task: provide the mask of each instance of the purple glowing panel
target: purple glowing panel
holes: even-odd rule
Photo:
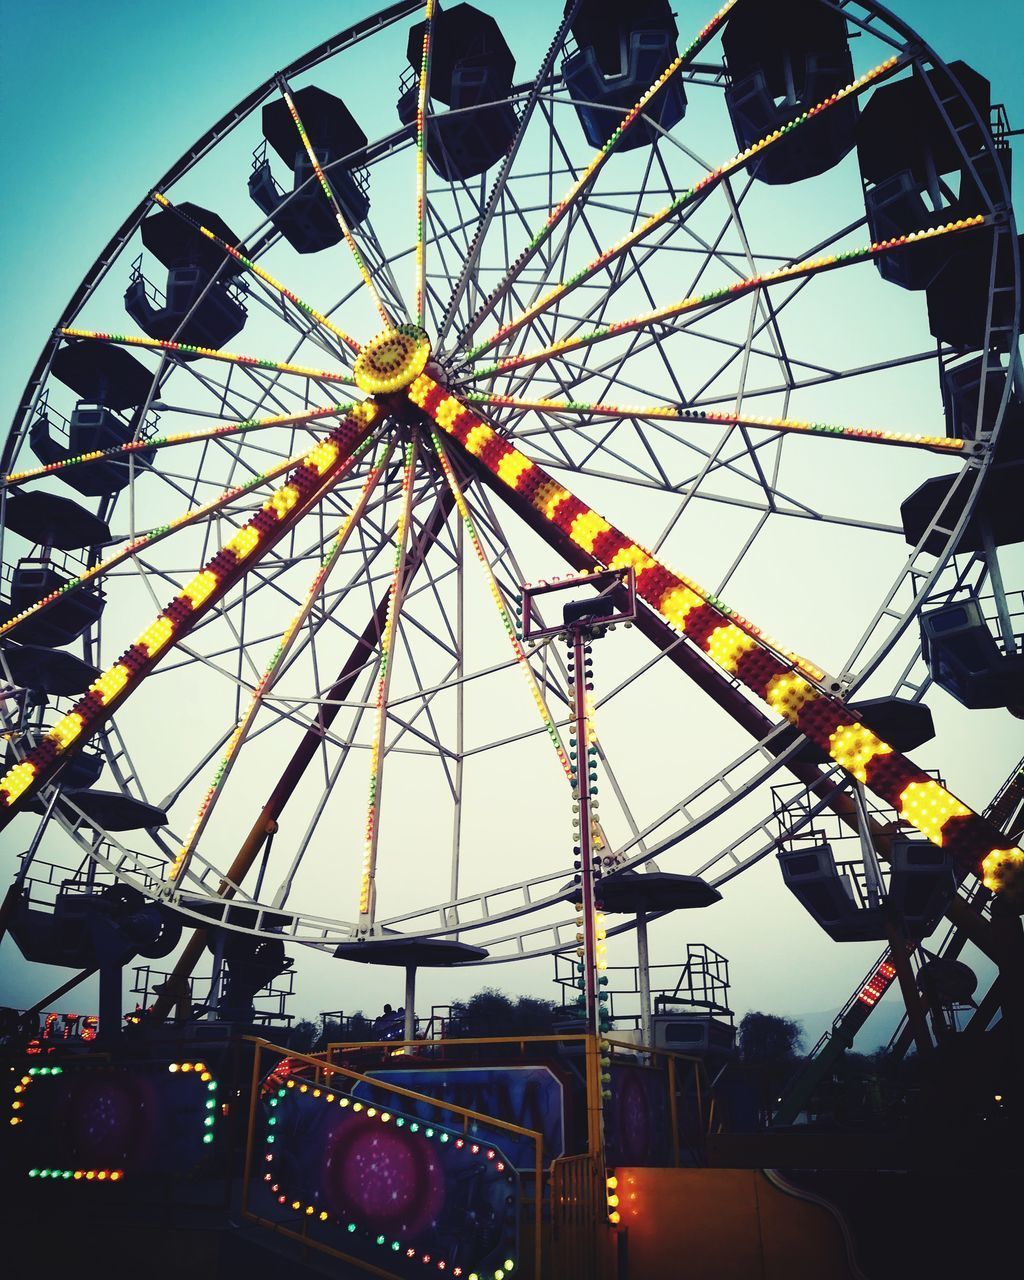
[[[53,1134],[60,1139],[55,1146],[63,1147],[66,1142],[71,1165],[98,1168],[137,1169],[151,1164],[156,1152],[160,1123],[161,1100],[152,1080],[126,1073],[105,1073],[79,1076],[69,1074],[63,1089],[56,1090],[52,1108]]]
[[[335,1125],[328,1140],[321,1182],[326,1202],[334,1215],[347,1220],[360,1220],[371,1226],[408,1239],[418,1238],[436,1225],[445,1202],[445,1179],[437,1143],[409,1131],[407,1126],[398,1128],[361,1114]]]
[[[60,1067],[30,1068],[20,1078],[21,1123],[13,1135],[17,1148],[17,1162],[27,1173],[32,1168],[121,1171],[125,1180],[135,1181],[148,1175],[179,1176],[190,1174],[210,1155],[218,1103],[214,1079],[201,1080],[198,1074],[171,1074],[166,1063],[110,1064],[81,1059],[65,1061]]]
[[[611,1073],[611,1098],[605,1108],[606,1144],[609,1165],[662,1166],[671,1161],[670,1131],[671,1127],[665,1072],[644,1067],[614,1064]]]
[[[264,1098],[264,1147],[257,1165],[259,1185],[254,1191],[254,1207],[261,1216],[298,1227],[328,1246],[397,1274],[423,1275],[425,1262],[435,1272],[465,1280],[473,1273],[492,1275],[510,1260],[517,1271],[519,1176],[501,1149],[480,1137],[298,1080],[273,1090]]]

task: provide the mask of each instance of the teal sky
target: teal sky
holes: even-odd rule
[[[4,40],[0,48],[0,157],[7,188],[0,215],[6,263],[4,290],[8,308],[4,356],[0,369],[0,416],[9,422],[24,383],[57,316],[110,235],[161,174],[215,120],[276,69],[378,6],[351,0],[311,0],[301,6],[280,5],[279,0],[231,0],[215,5],[188,0],[171,7],[150,2],[41,0],[31,4],[3,1]],[[1005,102],[1013,127],[1024,128],[1024,84],[1020,72],[1024,9],[1018,0],[976,0],[970,7],[947,0],[903,0],[892,7],[947,59],[962,58],[992,80],[994,100]],[[366,981],[364,998],[352,1002],[331,993],[343,984],[337,966],[319,965],[321,981],[315,997],[298,1001],[297,1013],[310,1014],[321,1008],[378,1004],[396,994],[381,981]],[[459,975],[460,991],[490,982],[547,994],[549,966],[547,960],[516,969]],[[793,1013],[841,1003],[863,964],[834,951],[834,1000],[817,996],[806,1006],[792,989],[779,994],[776,1008]],[[28,1000],[59,980],[52,974],[24,976],[8,941],[0,955],[13,989],[0,979],[0,1002]],[[503,0],[488,7],[500,17],[506,7],[517,25],[554,27],[561,0]],[[739,937],[758,910],[757,879],[737,881],[730,905],[737,924],[718,945],[729,954],[729,935]],[[696,30],[712,8],[689,0],[676,0],[680,31]],[[425,1005],[450,993],[453,984],[425,981]],[[674,938],[666,926],[654,941],[661,944],[655,959],[669,960]],[[390,71],[380,84],[385,106],[393,115],[394,80]],[[1024,196],[1024,163],[1018,158],[1015,191]],[[740,988],[735,1007],[747,1007]],[[1006,727],[999,734],[1013,747]]]

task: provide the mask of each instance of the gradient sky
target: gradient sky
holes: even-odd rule
[[[176,6],[101,0],[93,4],[41,0],[38,4],[4,5],[5,38],[0,53],[0,155],[9,185],[0,213],[7,265],[4,293],[9,307],[0,377],[0,414],[10,416],[51,326],[97,253],[147,189],[206,127],[273,71],[375,7],[367,3],[313,1],[296,10],[265,0],[231,1],[213,6],[190,0]],[[961,57],[992,80],[994,100],[1006,102],[1012,125],[1024,128],[1024,84],[1018,71],[1024,12],[1016,0],[980,0],[968,8],[945,0],[905,0],[893,7],[947,59]],[[810,999],[796,987],[756,987],[756,1002],[792,1014],[840,1004],[864,966],[860,950],[840,956],[834,947]],[[312,1014],[321,1008],[374,1006],[400,995],[395,984],[359,970],[360,994],[353,999],[345,966],[316,959],[316,980],[296,1003],[295,1013]],[[423,977],[421,1008],[491,981],[510,989],[549,994],[549,961],[459,975],[454,979]],[[690,931],[730,954],[759,915],[759,881],[738,880],[720,911],[730,911],[729,922]],[[58,971],[26,973],[9,941],[1,949],[0,1002],[25,1003],[59,981]],[[561,3],[520,0],[513,7],[517,24],[553,23]],[[679,928],[667,921],[654,929],[655,960],[674,960]],[[682,0],[675,5],[681,30],[699,27],[705,6]],[[768,931],[762,944],[773,963],[793,945]],[[743,971],[735,969],[735,1008],[748,1008]],[[1008,749],[1022,740],[1017,722],[999,732]],[[794,954],[776,971],[798,973],[799,957]],[[16,849],[8,846],[0,866],[3,876]],[[506,4],[488,5],[500,18]],[[1014,186],[1022,191],[1020,163]],[[390,78],[382,93],[393,94]]]

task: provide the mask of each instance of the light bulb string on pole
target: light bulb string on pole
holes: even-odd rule
[[[568,760],[572,799],[574,877],[573,888],[577,932],[573,974],[577,995],[572,1003],[584,1021],[588,1153],[594,1178],[604,1184],[610,1198],[610,1182],[606,1181],[604,1106],[611,1097],[611,1045],[608,1037],[612,1023],[607,973],[606,934],[601,888],[606,847],[598,812],[598,746],[593,720],[593,641],[620,623],[628,627],[636,620],[636,576],[633,567],[602,569],[521,586],[520,639],[528,645],[556,637],[567,644],[567,692],[571,713]],[[537,598],[567,596],[559,623],[545,622]],[[609,1224],[618,1225],[617,1198],[608,1200]]]
[[[607,1013],[605,931],[598,890],[601,873],[597,849],[603,848],[598,830],[596,762],[597,750],[592,720],[593,679],[590,634],[587,626],[576,624],[568,630],[568,665],[574,717],[570,754],[573,807],[574,861],[579,890],[576,902],[577,944],[576,974],[581,991],[587,1037],[587,1073],[588,1147],[603,1169],[604,1139],[603,1100],[611,1094],[607,1087],[608,1043],[604,1036],[611,1024]]]

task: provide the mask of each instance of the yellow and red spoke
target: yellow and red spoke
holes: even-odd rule
[[[382,413],[373,402],[356,406],[340,425],[327,437],[305,453],[291,476],[206,564],[115,663],[97,678],[83,697],[49,731],[37,746],[0,778],[0,829],[7,825],[22,798],[27,798],[56,773],[68,753],[81,747],[152,670],[163,654],[189,631],[221,599],[240,577],[306,513],[344,469],[351,465],[352,452],[364,440]]]
[[[432,26],[435,4],[435,0],[425,0],[423,44],[418,89],[416,124],[417,133],[416,210],[417,223],[415,303],[417,320],[421,328],[425,323],[425,230],[426,208],[426,108],[428,95],[432,37]]]
[[[622,137],[634,124],[649,103],[668,80],[674,75],[715,36],[738,0],[726,0],[726,2],[683,51],[671,62],[623,117],[608,139],[598,150],[565,195],[549,212],[545,223],[535,234],[527,247],[514,262],[511,269],[497,289],[493,291],[478,310],[466,332],[472,332],[481,318],[490,311],[494,302],[515,280],[576,200],[589,186],[605,162],[614,151]]]
[[[282,95],[294,122],[305,150],[325,196],[330,204],[336,220],[365,285],[370,293],[378,312],[386,325],[392,326],[394,322],[387,310],[373,282],[371,274],[357,245],[351,230],[316,155],[296,107],[289,89],[282,79],[280,83]]]
[[[947,848],[954,860],[983,878],[987,887],[1012,897],[1024,896],[1024,850],[1009,846],[1006,837],[916,765],[868,729],[850,708],[807,677],[812,673],[798,670],[752,624],[732,613],[722,602],[701,593],[691,581],[673,572],[593,511],[425,374],[409,387],[409,397],[466,451],[520,505],[540,516],[596,565],[612,568],[634,567],[638,595],[725,672],[768,705],[935,844]]]
[[[411,518],[416,452],[415,437],[406,442],[399,514],[395,538],[395,554],[386,614],[380,641],[380,655],[376,696],[376,719],[373,744],[371,748],[369,792],[359,899],[359,915],[362,922],[372,922],[375,911],[375,875],[379,840],[380,798],[382,789],[388,700],[391,680],[394,639],[401,602],[407,539]]]
[[[470,403],[556,414],[575,414],[622,419],[647,419],[717,426],[763,428],[784,432],[924,449],[932,452],[971,454],[976,448],[974,442],[961,439],[893,432],[874,428],[859,428],[780,417],[758,416],[717,411],[693,410],[666,404],[636,405],[620,405],[608,402],[561,401],[541,398],[531,399],[513,396],[469,391],[461,396]]]
[[[555,749],[560,764],[568,779],[572,781],[572,769],[552,714],[516,633],[516,628],[490,563],[483,548],[465,498],[437,432],[431,431],[432,441],[457,508],[476,555],[485,572],[489,589],[517,662],[525,677],[547,733]]]
[[[278,645],[252,692],[249,704],[231,734],[210,785],[201,802],[189,834],[179,850],[168,872],[168,879],[173,881],[182,879],[192,854],[210,818],[217,799],[222,792],[233,765],[262,704],[275,682],[281,666],[293,645],[338,558],[362,514],[390,456],[391,448],[385,444],[370,470],[358,498],[327,551],[298,611],[284,632]],[[351,454],[353,463],[370,447],[372,440],[364,440]]]
[[[770,285],[820,274],[856,263],[867,261],[924,241],[957,234],[991,224],[992,217],[976,215],[932,228],[853,249],[803,260],[768,272],[741,279],[732,284],[701,294],[692,295],[682,300],[632,318],[602,326],[590,332],[558,341],[544,348],[503,359],[473,371],[467,378],[471,381],[493,376],[574,351],[596,342],[673,319],[681,315],[745,295]]]
[[[690,598],[714,610],[715,614],[746,634],[753,645],[769,648],[785,659],[786,667],[798,666],[815,681],[825,677],[822,668],[780,646],[757,627],[691,579],[673,572],[594,512],[474,414],[444,388],[423,373],[409,386],[409,397],[506,485],[527,492],[517,482],[522,476],[530,492],[536,487],[540,496],[534,507],[582,549],[608,568],[634,568],[640,581],[647,570],[655,575],[651,580],[670,588],[684,588]]]
[[[226,352],[216,349],[166,340],[80,329],[71,327],[63,327],[57,330],[61,336],[85,340],[104,341],[118,345],[135,346],[177,354],[194,355],[236,365],[298,375],[316,380],[347,385],[355,385],[355,379],[350,375],[316,369],[287,362],[278,362],[262,358]]]
[[[343,416],[352,406],[351,402],[343,402],[295,413],[256,418],[185,432],[176,432],[130,441],[126,444],[86,453],[0,477],[0,485],[12,488],[33,479],[62,472],[75,467],[128,456],[135,453],[184,444],[235,436],[272,427],[301,425],[328,417]]]
[[[58,589],[49,593],[0,625],[0,637],[6,635],[27,619],[46,609],[68,594],[78,590],[176,531],[213,514],[254,489],[271,482],[303,460],[307,451],[303,450],[242,484],[225,490],[215,498],[204,504],[190,509],[146,534],[134,538],[109,557],[96,563]]]
[[[201,223],[173,203],[160,192],[152,192],[152,199],[163,208],[171,211],[198,230],[204,237],[216,244],[227,254],[290,301],[297,308],[336,336],[354,353],[358,353],[361,348],[357,341],[337,326],[326,316],[301,299],[275,278]]]
[[[784,139],[792,132],[848,98],[858,95],[877,81],[902,69],[908,61],[904,58],[893,56],[789,122],[738,153],[723,164],[710,170],[697,182],[562,283],[555,287],[466,353],[467,358],[474,358],[514,333],[573,289],[637,244],[700,196],[706,195],[725,179],[742,169],[761,154]]]

